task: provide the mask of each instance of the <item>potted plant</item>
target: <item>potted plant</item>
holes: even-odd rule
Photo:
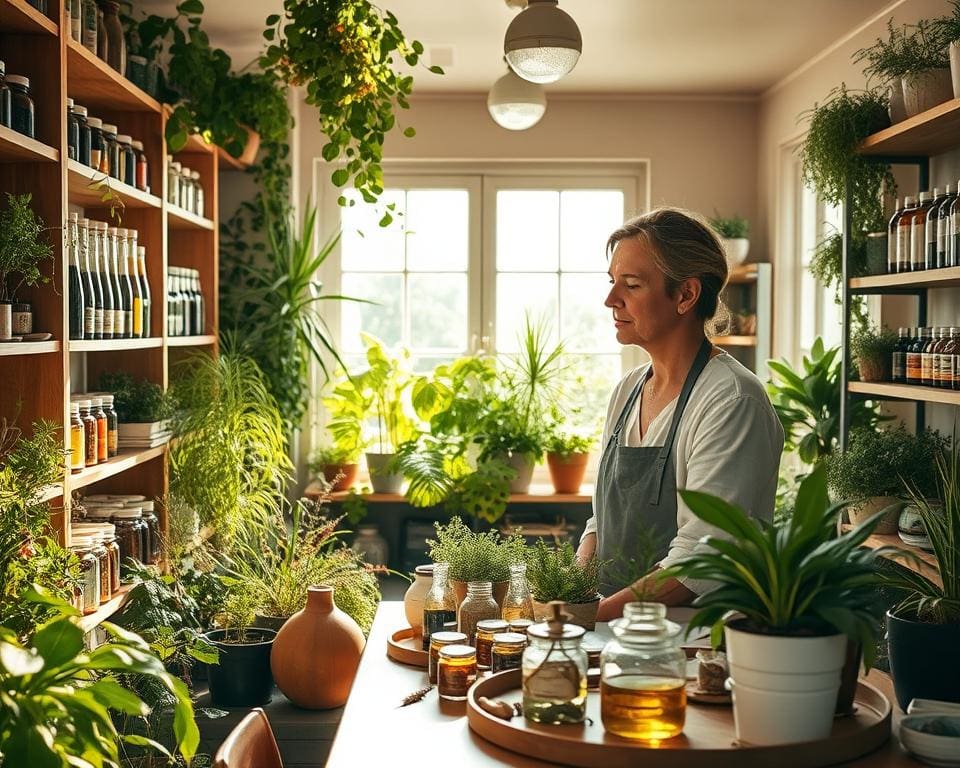
[[[578,562],[576,552],[568,541],[549,548],[541,538],[526,551],[527,579],[532,593],[535,619],[542,622],[553,615],[549,603],[556,600],[566,603],[565,610],[571,617],[571,622],[592,631],[594,627],[601,597],[599,592],[600,574],[603,563],[594,557],[584,564]]]
[[[359,465],[357,452],[334,444],[320,447],[315,450],[308,464],[308,469],[313,476],[318,477],[322,476],[325,482],[329,484],[331,492],[349,491],[355,481]]]
[[[590,452],[596,442],[593,437],[575,433],[556,430],[551,432],[546,442],[546,452],[548,467],[555,492],[575,494],[579,492],[589,459]]]
[[[942,26],[931,20],[920,20],[911,30],[903,50],[908,55],[904,65],[906,70],[902,77],[905,110],[907,117],[912,117],[952,98],[953,93],[950,69],[949,46],[950,41],[944,35]]]
[[[877,77],[884,82],[887,88],[889,103],[888,112],[891,123],[897,123],[907,118],[905,106],[902,79],[910,70],[911,58],[912,54],[908,51],[909,41],[907,26],[894,27],[892,16],[887,23],[887,39],[878,38],[874,44],[855,52],[852,59],[856,63],[868,63],[862,73],[868,78]]]
[[[174,414],[174,399],[159,385],[146,380],[137,380],[127,372],[102,373],[98,382],[98,389],[114,394],[114,405],[118,418],[118,437],[120,447],[152,447],[168,442],[171,434],[171,419]]]
[[[744,262],[749,251],[749,222],[738,214],[727,219],[718,215],[710,219],[710,224],[722,241],[730,266],[734,267]]]
[[[9,340],[13,336],[12,313],[13,305],[17,300],[17,293],[24,286],[31,287],[40,283],[47,283],[51,279],[42,273],[40,267],[41,262],[48,259],[53,263],[53,247],[40,239],[45,227],[44,222],[33,213],[30,194],[16,195],[7,193],[7,206],[0,215],[0,340]],[[14,275],[19,275],[19,280],[14,284]]]
[[[524,418],[515,399],[508,394],[505,398],[491,402],[489,411],[483,421],[481,434],[476,438],[483,444],[479,459],[501,461],[514,473],[509,483],[509,493],[523,494],[528,492],[535,466],[544,452],[544,432],[540,422]]]
[[[518,535],[511,535],[504,538],[496,531],[474,532],[459,517],[455,517],[446,525],[435,522],[436,539],[427,540],[430,558],[434,563],[449,562],[449,578],[454,589],[458,605],[466,598],[467,583],[473,581],[489,581],[493,583],[494,599],[501,605],[507,593],[510,576],[510,565],[523,563],[525,546],[522,538]]]
[[[948,50],[953,93],[953,98],[960,98],[960,0],[951,0],[953,11],[951,15],[938,18],[934,22],[938,32],[943,40],[948,42]]]
[[[918,491],[929,497],[937,494],[936,460],[946,447],[946,440],[935,431],[928,429],[917,435],[911,434],[902,424],[894,429],[856,429],[852,431],[846,451],[832,454],[827,462],[827,475],[830,489],[836,498],[852,502],[848,510],[851,522],[856,525],[884,511],[876,529],[877,534],[897,534],[899,515],[907,495],[905,480],[909,479]]]
[[[939,454],[935,461],[940,489],[940,500],[932,500],[926,489],[909,483],[911,499],[921,519],[935,556],[940,583],[918,572],[902,569],[887,572],[890,585],[903,590],[904,598],[886,613],[886,622],[891,672],[898,703],[905,710],[912,699],[921,698],[960,702],[960,672],[956,665],[943,663],[943,659],[951,659],[960,645],[960,462],[955,434],[953,444],[947,455]]]
[[[891,380],[892,372],[892,355],[898,342],[898,337],[894,332],[885,326],[875,330],[868,326],[857,329],[851,338],[850,347],[853,356],[857,361],[858,368],[861,381],[868,382],[883,382]]]
[[[793,516],[771,523],[755,521],[740,509],[716,497],[693,491],[679,492],[692,513],[722,532],[723,537],[709,536],[703,540],[704,552],[693,554],[663,572],[663,577],[683,577],[716,581],[720,586],[699,596],[693,604],[698,610],[687,627],[711,627],[711,638],[715,648],[724,637],[729,661],[737,739],[748,744],[770,745],[819,740],[830,734],[849,640],[862,645],[864,665],[868,669],[874,660],[882,605],[878,587],[882,580],[876,570],[876,559],[887,551],[861,547],[879,521],[879,515],[838,537],[836,524],[843,505],[829,505],[824,467],[818,466],[801,483]],[[732,610],[738,617],[727,618]]]

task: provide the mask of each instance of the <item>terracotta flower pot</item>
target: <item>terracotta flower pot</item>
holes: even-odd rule
[[[862,357],[858,358],[858,367],[861,381],[866,382],[881,382],[888,381],[892,378],[891,371],[891,364],[892,358],[889,354],[879,358],[870,358]]]
[[[342,706],[347,700],[365,643],[364,635],[356,622],[334,604],[332,586],[309,586],[306,608],[291,617],[277,634],[271,657],[271,668],[277,686],[294,705],[309,709],[327,709]]]
[[[847,508],[851,525],[858,525],[882,511],[887,510],[886,514],[874,531],[878,534],[896,534],[898,530],[898,524],[899,516],[904,504],[901,500],[895,497],[882,496],[868,498],[856,504],[851,505]]]
[[[509,580],[503,581],[493,582],[493,596],[498,605],[502,605],[507,593],[509,585]],[[463,581],[458,581],[451,579],[450,581],[453,588],[458,607],[466,597],[467,591],[467,582]]]
[[[547,462],[552,482],[556,493],[561,494],[575,494],[579,492],[589,459],[589,453],[574,454],[565,456],[551,452],[547,454]]]
[[[358,463],[347,463],[345,464],[330,464],[324,465],[323,470],[324,479],[329,483],[333,483],[332,492],[347,491],[354,484],[358,470]]]
[[[563,611],[570,615],[570,623],[583,627],[589,631],[594,631],[600,599],[599,594],[594,600],[584,603],[565,603]],[[534,615],[537,622],[544,621],[554,615],[548,602],[540,602],[533,600]]]

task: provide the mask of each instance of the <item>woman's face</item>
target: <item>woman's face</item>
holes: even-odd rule
[[[678,306],[683,301],[680,293],[672,297],[667,293],[664,275],[657,267],[646,243],[636,239],[624,239],[617,244],[611,258],[609,273],[611,286],[604,305],[612,310],[617,340],[622,344],[631,344],[643,346],[663,338],[669,330],[676,326],[679,319]]]

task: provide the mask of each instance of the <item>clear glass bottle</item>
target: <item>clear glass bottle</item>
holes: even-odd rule
[[[133,293],[129,269],[127,230],[123,228],[111,229],[112,254],[114,261],[114,270],[117,276],[122,316],[122,326],[119,330],[118,335],[124,338],[133,338],[134,334],[133,309]]]
[[[131,230],[126,230],[126,237],[121,244],[121,252],[125,265],[124,272],[130,285],[131,295],[131,317],[128,329],[130,335],[134,338],[143,338],[143,298],[141,281],[138,273],[137,258],[136,233]]]
[[[434,563],[432,584],[424,599],[423,608],[423,615],[422,646],[424,650],[429,649],[431,636],[435,633],[443,631],[446,624],[456,620],[456,602],[452,587],[449,581],[449,562]]]
[[[526,719],[539,724],[581,723],[586,715],[588,657],[580,645],[586,630],[580,626],[564,623],[561,616],[563,603],[553,602],[553,618],[545,622],[532,625],[528,631],[529,644],[523,653],[522,664],[522,690],[523,712]]]
[[[146,338],[152,335],[151,319],[152,309],[152,301],[151,290],[146,268],[146,250],[144,246],[136,246],[137,254],[138,274],[141,282],[141,286],[143,301],[143,337]]]
[[[466,597],[457,609],[457,627],[459,631],[467,635],[469,645],[474,645],[476,641],[476,628],[479,621],[486,619],[500,619],[500,609],[492,595],[492,582],[486,581],[477,581],[468,583]]]
[[[501,614],[502,618],[509,622],[516,619],[534,619],[533,605],[530,590],[526,578],[526,564],[512,564],[510,568],[510,580],[507,592],[502,605]]]
[[[173,205],[179,205],[180,195],[180,187],[181,163],[174,161],[172,157],[168,157],[167,160],[167,202]]]
[[[193,209],[194,194],[191,169],[181,165],[180,173],[178,206],[182,209],[189,212]]]
[[[601,718],[606,731],[627,738],[647,740],[661,740],[675,737],[682,732],[685,721],[686,697],[686,656],[679,646],[680,626],[666,619],[666,606],[658,603],[627,603],[623,617],[609,623],[617,638],[607,643],[601,655]]]

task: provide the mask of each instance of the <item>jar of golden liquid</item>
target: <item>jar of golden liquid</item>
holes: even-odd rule
[[[477,622],[476,628],[475,645],[477,652],[477,664],[479,670],[489,670],[492,665],[492,648],[495,634],[507,632],[509,626],[507,621],[500,619],[485,619]]]
[[[684,729],[686,702],[686,657],[679,645],[680,626],[666,619],[666,607],[658,603],[635,602],[625,605],[623,617],[609,623],[616,637],[608,642],[601,655],[601,717],[605,730],[623,737],[651,741],[658,741],[679,735]]]
[[[465,645],[450,645],[439,648],[438,675],[438,692],[440,697],[448,700],[461,701],[467,699],[467,692],[471,685],[475,682],[477,675],[476,650],[471,646]]]
[[[492,672],[496,673],[511,669],[520,669],[522,665],[522,655],[527,643],[527,635],[510,632],[503,632],[494,634],[492,652]]]
[[[536,723],[554,724],[582,722],[586,715],[587,691],[587,657],[580,645],[586,630],[582,627],[564,622],[562,611],[563,602],[552,602],[553,617],[545,622],[532,625],[528,631],[529,644],[522,656],[523,713],[526,719]]]
[[[437,684],[437,673],[439,658],[439,652],[441,648],[450,645],[465,645],[467,640],[466,635],[460,632],[454,631],[442,631],[433,633],[430,639],[430,645],[428,657],[428,679],[431,684]]]

